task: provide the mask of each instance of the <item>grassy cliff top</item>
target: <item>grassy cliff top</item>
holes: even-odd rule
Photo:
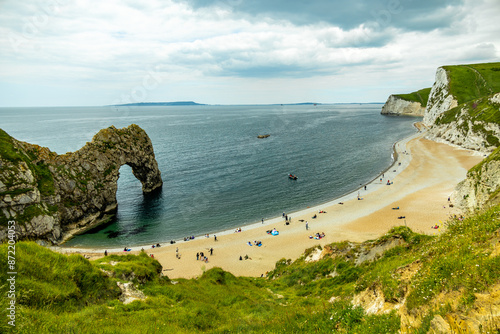
[[[500,92],[500,62],[488,63],[450,66],[442,66],[447,72],[450,79],[450,92],[457,100],[459,105],[469,101],[470,101],[499,92]]]
[[[421,107],[426,107],[431,89],[432,88],[423,88],[425,89],[418,90],[418,91],[407,94],[395,94],[395,96],[397,96],[407,101],[417,102],[421,104],[423,106]]]

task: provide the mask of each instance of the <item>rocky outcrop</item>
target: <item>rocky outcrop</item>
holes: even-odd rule
[[[497,148],[492,154],[478,165],[470,169],[465,180],[458,184],[452,196],[452,201],[457,204],[460,208],[470,211],[474,211],[478,208],[482,208],[491,204],[498,204],[500,200],[500,148]]]
[[[435,119],[435,123],[427,134],[427,138],[440,142],[450,143],[464,148],[489,154],[498,146],[500,135],[500,125],[494,122],[490,122],[480,118],[482,115],[495,114],[500,112],[500,92],[491,96],[486,97],[463,104],[447,112],[451,115],[440,115]]]
[[[113,126],[100,131],[82,148],[75,152],[59,155],[44,147],[18,141],[0,130],[0,144],[2,148],[0,158],[0,240],[5,240],[7,221],[15,220],[18,239],[40,239],[56,243],[63,242],[73,235],[93,227],[115,214],[117,206],[116,193],[120,167],[125,164],[131,167],[134,175],[142,184],[143,193],[150,193],[162,188],[162,181],[150,139],[144,130],[133,124],[126,128],[118,129]]]
[[[424,116],[425,110],[426,108],[421,105],[421,103],[413,101],[409,101],[402,98],[397,95],[391,95],[386,102],[382,108],[381,114],[387,115],[402,116]]]
[[[439,67],[436,72],[435,81],[431,89],[423,121],[425,125],[429,126],[433,125],[437,117],[446,111],[459,105],[454,96],[450,92],[450,86],[449,88],[450,81],[447,73],[445,69],[441,67]]]

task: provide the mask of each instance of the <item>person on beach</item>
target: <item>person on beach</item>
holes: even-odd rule
[[[217,238],[217,237],[214,233],[214,241],[218,241]]]
[[[210,248],[210,254],[212,257],[213,253],[213,248]]]
[[[199,253],[197,253],[196,255],[196,259],[198,262],[199,258]]]
[[[262,224],[264,224],[264,219],[262,217]]]
[[[309,226],[308,227],[308,222],[307,220],[305,224],[306,230],[308,230]]]
[[[105,250],[104,255],[107,256],[108,255],[107,250]]]

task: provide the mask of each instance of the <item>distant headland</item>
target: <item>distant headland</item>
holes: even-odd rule
[[[200,105],[204,105],[206,104],[202,104],[191,101],[178,101],[174,102],[142,102],[136,103],[120,104],[112,105],[115,106],[187,106]]]

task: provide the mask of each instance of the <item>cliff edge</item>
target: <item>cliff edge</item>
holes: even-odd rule
[[[19,141],[0,129],[0,240],[5,240],[7,235],[7,223],[11,220],[15,220],[17,239],[47,240],[54,244],[63,242],[72,236],[95,226],[114,215],[117,207],[116,193],[120,167],[125,164],[131,167],[134,175],[142,184],[142,189],[145,194],[161,189],[162,181],[151,141],[145,131],[133,123],[127,128],[118,129],[113,126],[101,130],[83,147],[75,152],[58,155],[47,148]]]
[[[424,116],[429,95],[431,88],[427,88],[408,94],[398,94],[390,95],[388,99],[384,105],[382,109],[381,114],[385,115],[398,116],[416,116],[420,117]]]

